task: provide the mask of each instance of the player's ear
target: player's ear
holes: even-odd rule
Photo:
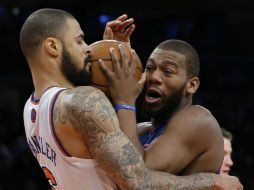
[[[46,50],[50,56],[55,57],[59,56],[60,54],[61,56],[62,45],[60,41],[55,38],[50,37],[46,39],[45,42],[45,46]]]
[[[200,81],[198,77],[192,77],[194,78],[190,78],[187,82],[186,89],[187,87],[187,93],[192,94],[194,94],[198,88],[200,84]]]

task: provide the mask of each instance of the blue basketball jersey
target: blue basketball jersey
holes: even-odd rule
[[[146,147],[153,142],[156,138],[160,136],[164,130],[168,121],[167,121],[160,124],[159,124],[153,127],[145,133],[139,137],[139,139],[141,143],[144,147]]]

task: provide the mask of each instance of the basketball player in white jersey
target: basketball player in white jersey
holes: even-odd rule
[[[65,11],[53,9],[41,9],[31,14],[26,20],[21,30],[20,37],[21,48],[31,71],[35,90],[27,102],[24,109],[24,117],[25,129],[28,145],[42,168],[52,188],[59,190],[80,190],[125,189],[194,189],[239,189],[240,184],[237,178],[231,177],[219,177],[213,174],[202,173],[183,177],[178,177],[170,174],[150,170],[145,165],[141,156],[129,140],[120,129],[116,114],[111,104],[101,91],[92,87],[78,85],[89,85],[89,59],[90,49],[84,41],[84,34],[75,18]],[[135,53],[132,51],[131,65],[134,61]],[[111,58],[116,63],[114,51]],[[128,104],[123,98],[119,103]],[[123,49],[121,53],[127,53]],[[132,112],[130,109],[125,112]],[[119,16],[119,20],[124,19]]]

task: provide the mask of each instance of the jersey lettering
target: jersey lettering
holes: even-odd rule
[[[32,137],[28,139],[28,144],[35,157],[37,157],[37,154],[40,153],[44,155],[56,165],[56,153],[47,142],[44,141],[42,137],[38,136],[32,136]]]

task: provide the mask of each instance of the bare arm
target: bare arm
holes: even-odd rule
[[[143,147],[139,141],[137,129],[138,128],[132,126],[136,126],[136,114],[135,112],[124,109],[121,109],[117,112],[117,116],[119,120],[119,123],[123,132],[131,141],[135,146],[143,158],[144,151]],[[128,129],[128,128],[132,128],[133,130]],[[129,119],[132,118],[134,119]]]
[[[208,190],[215,186],[215,180],[217,176],[210,174],[199,174],[183,177],[179,177],[166,173],[158,172],[149,170],[145,165],[142,158],[131,142],[129,140],[122,132],[119,127],[117,117],[110,103],[102,92],[91,87],[78,87],[71,90],[66,90],[63,95],[63,103],[65,107],[64,111],[66,115],[66,118],[82,136],[84,142],[88,147],[94,158],[98,163],[115,181],[121,189],[154,189],[177,190],[200,190],[198,189]],[[230,180],[236,183],[235,179],[230,178]]]
[[[135,60],[137,55],[133,50],[131,58],[128,57],[126,50],[123,45],[119,45],[119,49],[121,53],[121,60],[122,64],[120,64],[115,53],[115,48],[109,49],[112,57],[113,71],[111,71],[107,68],[102,60],[99,60],[101,68],[104,73],[108,78],[110,82],[109,85],[111,96],[115,104],[125,104],[135,106],[135,102],[138,95],[141,91],[145,81],[145,75],[142,76],[141,80],[137,82],[135,75],[136,71],[136,64]],[[132,142],[141,154],[143,155],[143,146],[140,144],[137,131],[136,124],[136,117],[135,112],[130,111],[125,109],[120,109],[117,113],[121,129],[127,136]],[[124,83],[123,81],[128,81]],[[128,94],[128,96],[125,95]]]

